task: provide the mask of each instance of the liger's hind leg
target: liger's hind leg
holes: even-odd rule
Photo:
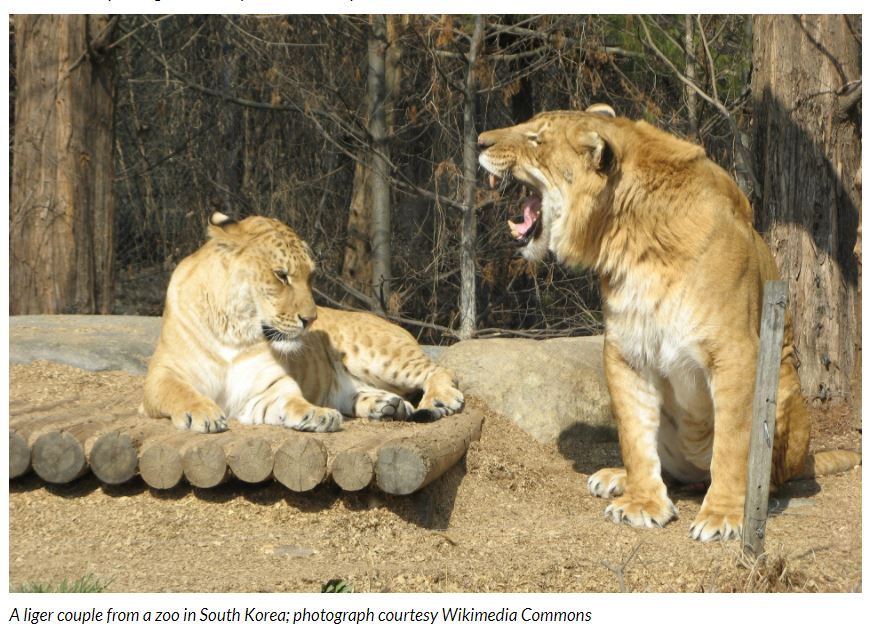
[[[456,388],[454,376],[449,370],[437,365],[426,355],[413,337],[400,327],[375,317],[369,317],[361,323],[366,323],[367,329],[361,329],[362,335],[345,347],[338,347],[343,353],[343,364],[354,379],[374,388],[393,392],[405,397],[412,397],[421,392],[421,399],[415,410],[406,418],[416,421],[432,420],[458,412],[464,405],[464,395]]]
[[[356,392],[353,402],[353,411],[356,416],[378,421],[407,420],[414,414],[414,408],[412,404],[398,395],[387,391],[369,387],[363,387]]]

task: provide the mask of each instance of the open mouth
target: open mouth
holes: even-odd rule
[[[522,213],[514,218],[507,221],[511,234],[518,246],[523,246],[529,243],[533,238],[537,238],[540,234],[542,226],[541,217],[541,211],[542,199],[540,195],[523,185],[521,204]],[[489,186],[494,189],[499,185],[499,178],[490,173],[489,178]]]
[[[508,224],[511,230],[512,235],[520,246],[527,244],[533,238],[537,238],[541,230],[541,198],[534,194],[526,196],[522,203],[523,214],[511,220],[508,220]]]

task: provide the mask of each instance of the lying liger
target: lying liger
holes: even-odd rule
[[[291,228],[272,218],[250,217],[238,222],[216,212],[210,219],[209,240],[197,251],[183,260],[173,272],[167,292],[160,339],[148,369],[142,412],[151,417],[169,417],[177,428],[201,432],[226,431],[228,417],[249,424],[274,424],[304,431],[335,431],[342,428],[343,415],[381,420],[432,420],[461,410],[464,396],[455,386],[453,373],[432,363],[407,331],[373,315],[316,307],[310,285],[314,265],[308,247]],[[416,409],[405,397],[420,390],[423,394]]]
[[[605,468],[590,476],[587,484],[592,495],[614,498],[605,513],[615,521],[642,527],[662,526],[677,515],[660,472],[691,483],[710,479],[711,485],[689,532],[694,539],[707,540],[738,536],[743,517],[749,437],[763,284],[779,275],[771,254],[753,227],[751,206],[731,178],[698,147],[641,122],[617,117],[608,105],[595,105],[586,112],[547,112],[517,126],[482,133],[480,163],[490,174],[490,184],[510,178],[530,188],[519,219],[508,224],[526,257],[535,261],[550,252],[567,265],[591,267],[600,275],[605,321],[604,365],[625,468]],[[771,479],[775,486],[803,471],[808,460],[809,420],[801,395],[789,313],[785,322]],[[817,473],[848,469],[861,459],[853,452],[826,452],[813,457]]]

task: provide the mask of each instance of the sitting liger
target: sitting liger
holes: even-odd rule
[[[246,424],[274,424],[304,431],[335,431],[342,428],[343,415],[381,420],[431,420],[457,412],[464,404],[451,372],[431,362],[408,332],[376,316],[317,307],[310,288],[314,264],[308,247],[291,228],[274,219],[252,216],[238,222],[217,212],[210,219],[207,243],[177,266],[168,287],[160,338],[148,369],[142,412],[150,417],[169,417],[177,428],[199,432],[226,431],[229,417]],[[417,408],[404,398],[422,392]]]
[[[701,508],[691,526],[689,535],[698,540],[728,539],[740,533],[745,500],[749,438],[764,283],[779,277],[775,260],[752,224],[752,207],[727,172],[707,158],[703,149],[643,122],[618,117],[610,106],[596,103],[586,111],[543,112],[524,123],[480,134],[480,163],[488,173],[490,184],[504,190],[518,184],[527,188],[519,219],[509,221],[510,234],[532,262],[552,254],[565,265],[592,268],[600,278],[605,326],[604,366],[624,467],[601,469],[588,478],[589,492],[612,500],[605,513],[610,519],[640,527],[663,526],[678,515],[663,479],[663,473],[684,482],[711,482]],[[800,388],[790,313],[785,319],[772,463],[772,483],[776,486],[806,471],[806,465],[819,474],[845,470],[861,462],[856,452],[832,451],[809,455],[809,419]]]

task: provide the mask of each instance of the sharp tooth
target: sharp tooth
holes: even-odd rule
[[[498,179],[495,175],[490,173],[489,176],[489,184],[490,188],[494,189],[496,188],[498,183]]]

